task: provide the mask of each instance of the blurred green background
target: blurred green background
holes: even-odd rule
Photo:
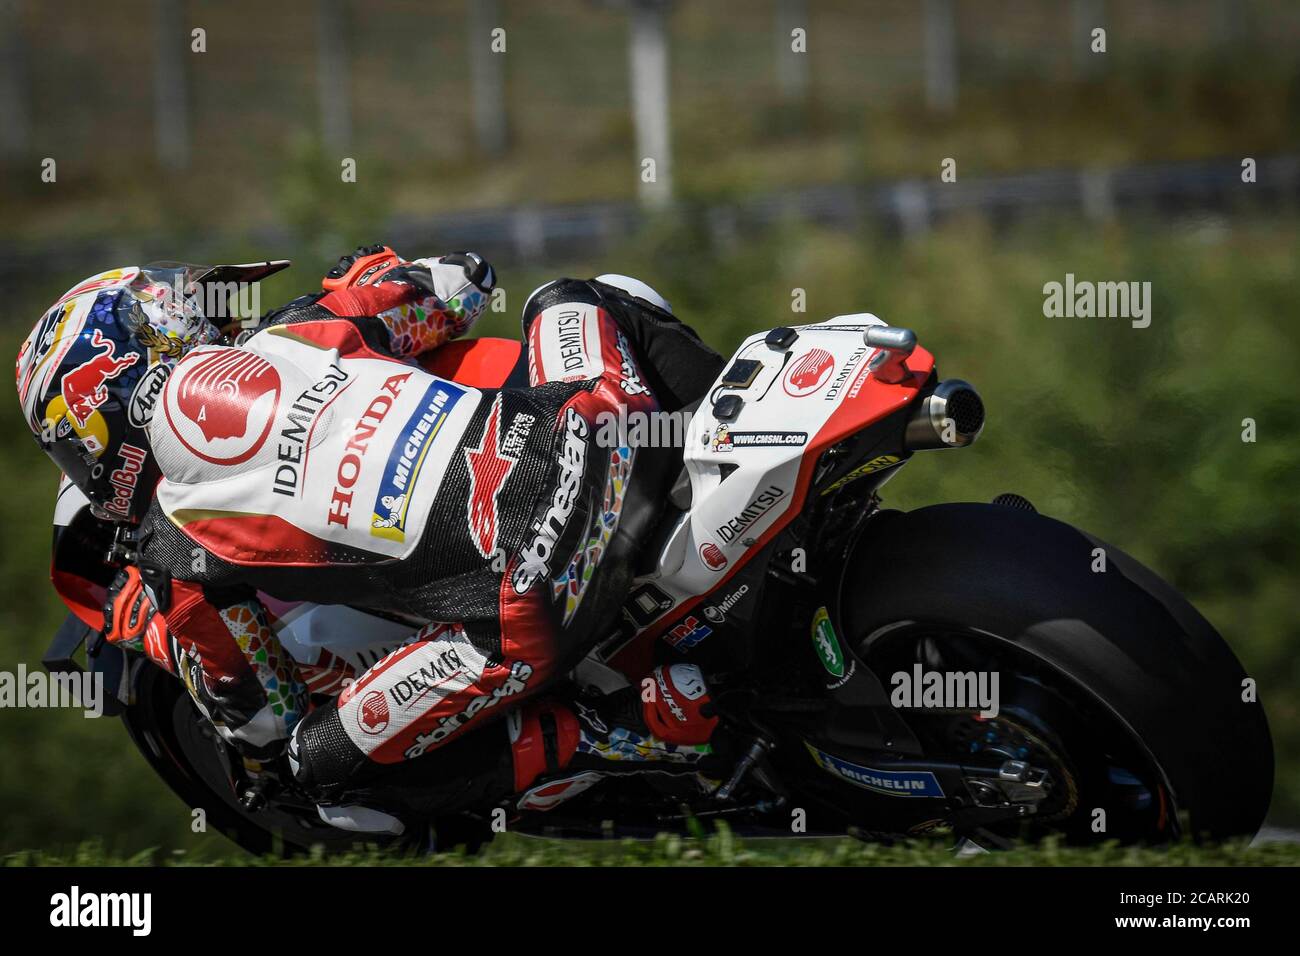
[[[971,450],[920,456],[886,489],[889,506],[1016,493],[1128,550],[1184,591],[1223,633],[1258,682],[1279,755],[1272,823],[1300,825],[1300,664],[1297,374],[1300,358],[1296,157],[1300,150],[1300,8],[1291,2],[1128,2],[679,2],[666,11],[674,200],[640,207],[626,6],[582,0],[488,5],[508,44],[499,61],[504,142],[488,143],[475,125],[472,44],[487,41],[465,2],[99,3],[9,1],[0,62],[0,124],[4,129],[0,230],[1,344],[12,355],[43,309],[72,283],[103,268],[164,258],[216,261],[293,257],[295,268],[262,284],[263,308],[310,289],[338,255],[361,243],[400,237],[410,257],[474,244],[499,267],[509,309],[486,317],[480,334],[516,336],[523,297],[548,277],[620,271],[646,279],[723,352],[752,330],[862,310],[916,330],[945,373],[977,383],[989,409],[989,427]],[[123,854],[151,846],[225,853],[222,837],[190,834],[190,815],[149,772],[118,726],[69,711],[0,710],[0,850],[65,847],[94,836]],[[811,213],[791,190],[832,187],[860,197],[899,179],[939,188],[940,162],[956,158],[959,190],[988,176],[1207,161],[1217,165],[1213,189],[1149,202],[979,204],[910,224],[872,206],[842,217]],[[13,400],[0,403],[4,600],[0,602],[0,670],[34,666],[63,613],[46,579],[55,470],[33,446]],[[1043,283],[1079,279],[1152,282],[1152,323],[1043,317]],[[563,243],[518,237],[518,213],[536,211],[545,231],[571,204],[608,204],[614,225]],[[939,103],[926,80],[936,6],[953,28],[954,101]],[[803,79],[782,80],[781,32],[792,9],[808,30]],[[184,114],[183,146],[158,142],[160,104]],[[1271,182],[1241,183],[1241,158],[1278,159]],[[1107,29],[1107,53],[1090,54],[1078,18]],[[168,42],[183,48],[182,85],[158,65]],[[323,90],[342,91],[349,107],[341,130],[337,105],[321,105]],[[341,27],[342,55],[322,58],[331,36],[322,21]],[[792,289],[807,290],[807,315],[790,315]],[[206,30],[206,53],[190,52],[192,28]],[[770,199],[780,211],[756,218],[743,211]],[[356,159],[357,182],[340,180],[342,158]],[[41,181],[44,158],[57,161],[57,181]],[[1256,421],[1258,441],[1241,441],[1245,418]]]

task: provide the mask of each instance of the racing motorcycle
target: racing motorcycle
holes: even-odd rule
[[[402,820],[400,831],[365,839],[432,849],[487,840],[505,809],[511,832],[559,837],[648,836],[665,831],[691,832],[720,818],[742,835],[902,838],[938,831],[992,849],[1054,833],[1071,842],[1154,842],[1253,835],[1265,816],[1274,779],[1271,740],[1261,706],[1243,694],[1244,669],[1216,630],[1173,588],[1116,547],[1040,513],[1023,497],[1005,493],[989,503],[946,503],[904,512],[883,507],[881,490],[917,452],[966,447],[981,434],[986,410],[974,386],[942,377],[913,332],[858,314],[750,335],[690,414],[675,481],[636,571],[622,614],[567,679],[573,692],[615,691],[659,663],[690,662],[704,669],[731,747],[722,770],[693,774],[580,774],[547,780],[502,804]],[[64,486],[56,510],[54,578],[71,610],[44,660],[52,671],[79,670],[78,647],[112,693],[110,705],[149,764],[189,806],[206,808],[209,822],[254,854],[352,846],[359,836],[323,822],[314,805],[285,791],[259,792],[175,679],[143,658],[104,641],[95,594],[68,582],[110,579],[98,558],[111,544],[75,488]],[[359,674],[410,634],[412,625],[349,607],[281,604],[268,596],[281,642],[305,669],[328,658]],[[425,360],[430,371],[480,388],[518,381],[527,359],[520,342],[486,338],[449,343]],[[959,694],[984,677],[996,677],[996,707]],[[928,691],[899,694],[909,677]]]

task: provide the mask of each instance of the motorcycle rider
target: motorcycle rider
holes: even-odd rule
[[[702,395],[722,363],[646,284],[620,276],[550,282],[530,295],[523,312],[528,384],[483,391],[428,374],[414,360],[473,327],[496,283],[492,266],[470,252],[407,261],[376,245],[344,257],[316,292],[269,313],[252,333],[224,345],[193,289],[175,293],[172,270],[130,267],[103,273],[73,287],[44,315],[19,352],[16,373],[20,401],[36,440],[105,519],[119,523],[122,564],[104,609],[107,639],[138,648],[183,681],[196,704],[253,768],[272,766],[284,751],[295,782],[321,804],[323,818],[355,827],[359,815],[336,805],[356,797],[420,789],[431,800],[544,792],[533,805],[551,805],[610,770],[692,770],[717,724],[699,669],[686,665],[656,668],[647,684],[587,703],[538,694],[573,667],[620,608],[629,580],[628,561],[650,525],[671,477],[659,449],[601,446],[596,426],[603,413],[675,411]],[[275,620],[258,593],[283,601],[346,604],[417,623],[408,641],[351,682],[334,701],[314,708],[302,674],[274,637]],[[506,733],[466,733],[510,710]]]

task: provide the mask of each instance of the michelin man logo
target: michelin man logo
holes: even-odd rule
[[[389,528],[396,527],[401,519],[401,514],[405,504],[406,495],[405,493],[398,495],[383,495],[380,502],[388,512],[387,518],[375,517],[373,521],[373,528]]]

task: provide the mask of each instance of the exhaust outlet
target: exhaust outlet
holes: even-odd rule
[[[982,430],[985,420],[984,404],[973,386],[963,380],[951,379],[942,382],[915,406],[904,432],[904,445],[911,450],[918,450],[963,447],[974,442]]]

